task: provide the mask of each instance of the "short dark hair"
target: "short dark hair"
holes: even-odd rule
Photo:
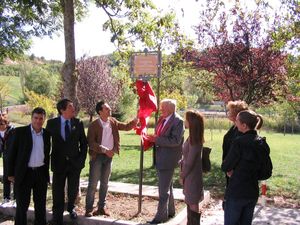
[[[96,105],[96,106],[95,110],[98,115],[100,110],[101,112],[103,108],[103,106],[106,102],[102,100],[103,101],[99,101]]]
[[[61,115],[61,113],[62,115],[61,110],[66,110],[68,103],[72,103],[72,101],[66,98],[62,99],[58,102],[56,106],[59,114]]]
[[[31,114],[32,117],[34,114],[41,114],[45,116],[46,116],[46,112],[44,108],[40,107],[35,107],[37,108],[34,108]]]

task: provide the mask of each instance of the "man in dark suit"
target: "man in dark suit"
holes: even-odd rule
[[[67,99],[62,99],[57,104],[57,109],[60,115],[56,118],[48,120],[46,128],[51,133],[52,142],[51,165],[51,169],[53,172],[53,182],[52,186],[53,202],[53,218],[52,223],[56,225],[63,225],[63,219],[64,205],[65,195],[64,190],[66,179],[67,181],[68,188],[67,192],[68,200],[67,210],[70,214],[71,219],[77,219],[77,214],[75,210],[75,202],[79,187],[80,174],[82,169],[85,165],[85,161],[87,153],[87,141],[83,124],[79,119],[75,118],[75,109],[71,100]]]
[[[157,212],[153,220],[148,223],[152,224],[156,224],[160,223],[165,222],[171,217],[175,216],[175,209],[173,193],[173,182],[172,180],[174,172],[175,167],[177,167],[179,159],[181,158],[183,141],[184,127],[182,118],[176,113],[176,100],[170,99],[163,99],[160,104],[160,110],[161,116],[158,121],[155,131],[155,135],[149,135],[149,139],[153,142],[156,149],[155,158],[156,156],[156,166],[158,177],[159,198],[159,202]]]
[[[9,151],[8,160],[8,179],[15,183],[17,205],[15,219],[15,225],[27,225],[27,212],[30,202],[31,190],[33,190],[33,197],[35,212],[35,225],[46,225],[46,201],[47,185],[49,181],[50,134],[46,130],[42,128],[45,120],[46,113],[44,109],[39,107],[32,110],[31,124],[27,126],[16,128],[12,144]]]

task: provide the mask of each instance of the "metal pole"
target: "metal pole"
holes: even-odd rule
[[[159,107],[160,99],[160,79],[162,75],[162,56],[160,47],[159,45],[158,50],[159,64],[157,80],[157,91],[156,95],[157,99],[157,107]],[[156,163],[156,159],[155,158],[156,150],[154,145],[153,150],[153,155],[152,153],[153,162],[152,166],[155,167]],[[158,109],[155,114],[155,128],[156,128],[158,120],[158,113],[159,109]]]
[[[138,209],[138,214],[141,213],[142,207],[142,191],[143,175],[143,168],[144,154],[144,150],[142,140],[141,140],[140,157],[140,165],[139,182],[139,192]]]

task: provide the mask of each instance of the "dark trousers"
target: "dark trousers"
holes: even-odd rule
[[[11,189],[12,181],[11,183],[8,179],[8,167],[7,162],[8,164],[7,154],[3,154],[3,198],[6,199],[11,199],[10,195],[11,193]],[[16,196],[15,186],[13,186],[13,195],[12,199],[14,199],[16,198],[15,194]]]
[[[238,225],[236,224],[243,225],[251,225],[255,206],[257,201],[257,199],[235,199],[227,198],[225,203],[224,220],[224,224],[227,225]]]
[[[35,217],[34,225],[46,225],[46,205],[47,183],[47,179],[45,169],[43,166],[33,170],[33,169],[28,168],[25,175],[23,180],[20,184],[16,185],[16,199],[17,205],[15,219],[15,225],[27,225],[27,211],[30,203],[31,191],[32,189],[33,193],[33,197]]]
[[[193,211],[191,210],[189,205],[187,205],[187,225],[200,225],[200,220],[201,214]]]
[[[75,202],[78,192],[79,188],[79,184],[80,174],[81,171],[68,166],[63,173],[53,172],[53,182],[52,186],[53,204],[53,220],[54,224],[61,225],[63,224],[63,215],[65,203],[65,182],[67,181],[68,188],[67,191],[68,203],[67,208],[68,212],[72,212],[73,209],[74,211],[75,206]]]

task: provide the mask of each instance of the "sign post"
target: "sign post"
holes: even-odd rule
[[[143,52],[139,52],[135,53],[132,54],[130,62],[131,62],[130,72],[132,80],[138,80],[140,79],[146,82],[152,78],[159,78],[161,74],[161,51],[149,52],[146,48]],[[140,157],[140,161],[139,184],[139,191],[138,210],[138,214],[141,213],[142,205],[142,193],[143,175],[144,153],[144,149],[142,140],[141,138]]]

